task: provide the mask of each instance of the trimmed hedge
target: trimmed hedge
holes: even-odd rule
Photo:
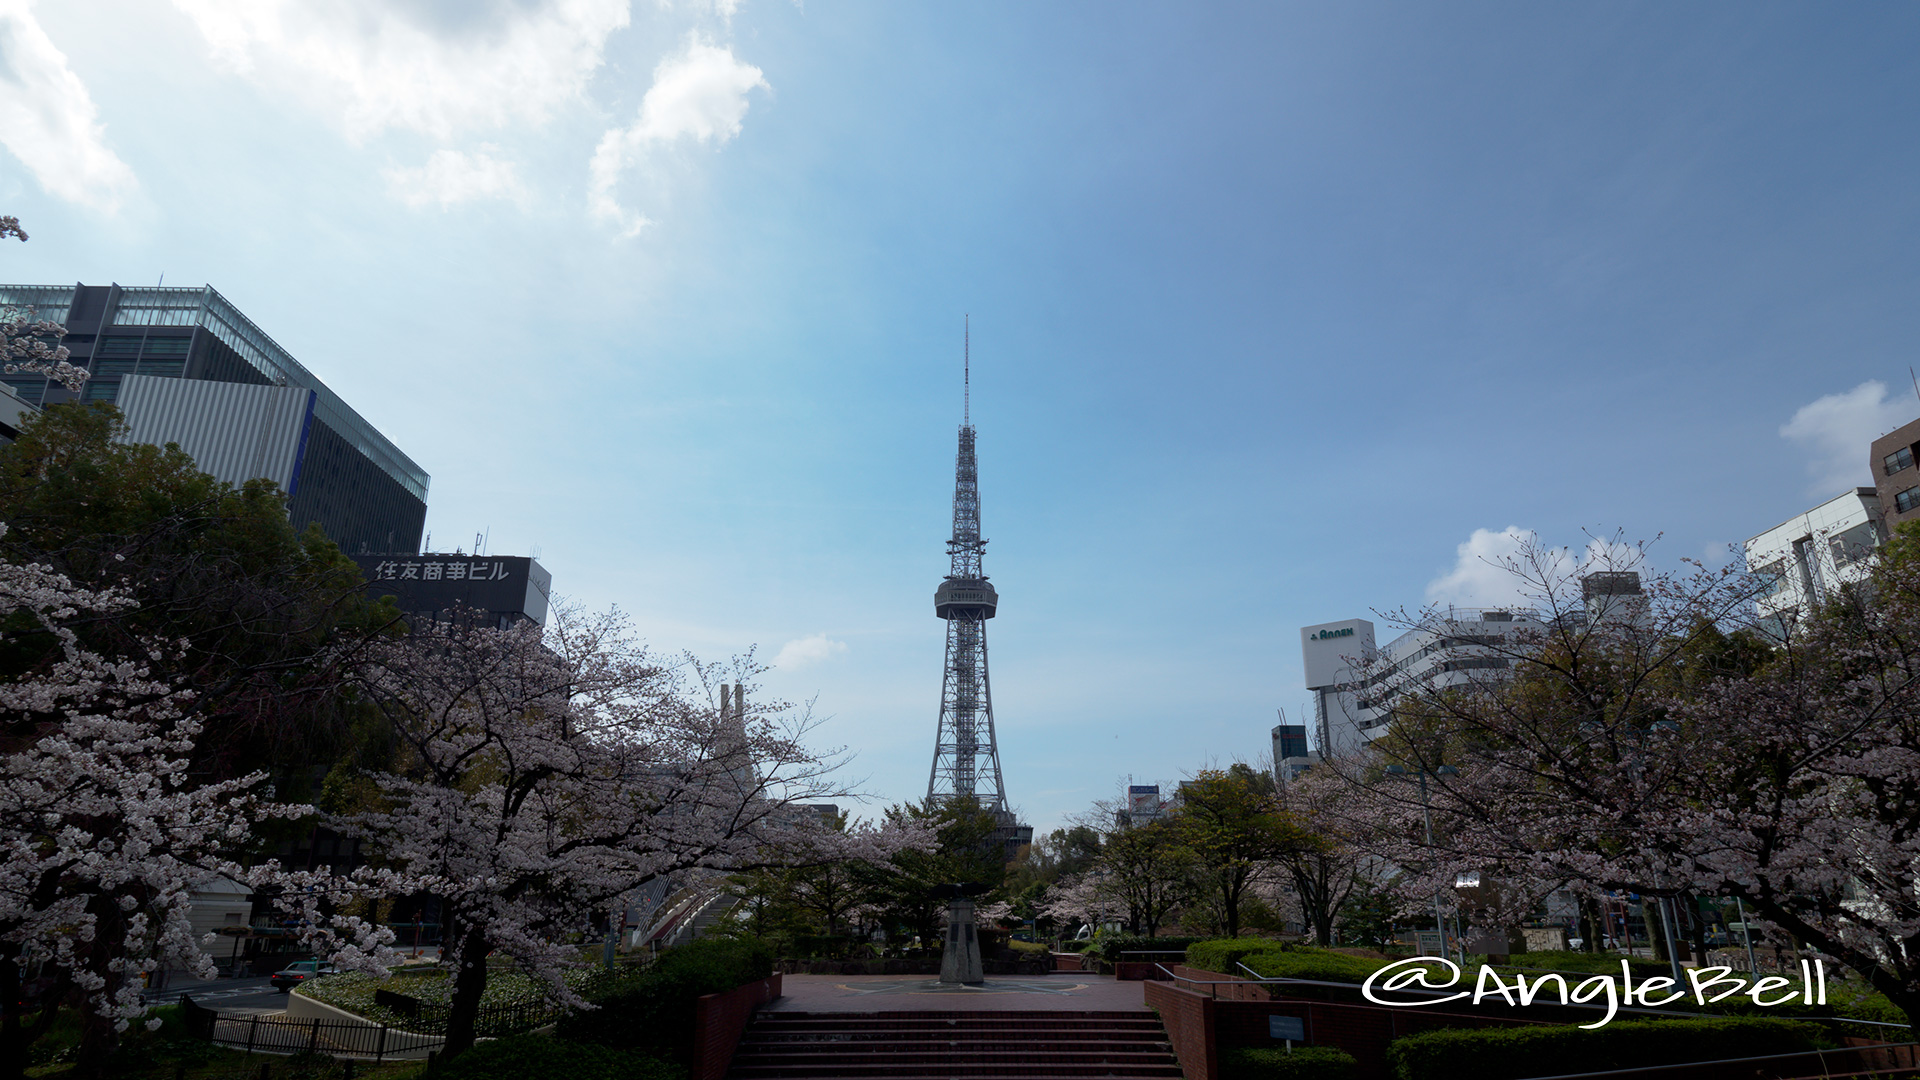
[[[438,1075],[440,1080],[663,1080],[686,1080],[686,1068],[638,1053],[535,1035],[521,1035],[481,1042],[444,1065]]]
[[[1617,975],[1621,969],[1621,960],[1628,960],[1636,979],[1670,975],[1669,962],[1627,957],[1615,952],[1593,953],[1566,951],[1542,951],[1512,954],[1503,968],[1534,968],[1573,973]]]
[[[1238,974],[1235,964],[1256,953],[1280,953],[1286,949],[1285,944],[1276,940],[1256,938],[1230,938],[1197,941],[1188,946],[1186,952],[1186,963],[1190,966],[1227,974]]]
[[[1356,1059],[1345,1051],[1329,1047],[1296,1047],[1290,1054],[1285,1048],[1251,1047],[1223,1048],[1220,1054],[1222,1080],[1354,1080],[1357,1068]]]
[[[596,1008],[567,1016],[556,1025],[555,1034],[562,1039],[621,1050],[635,1050],[685,1064],[691,1060],[695,1000],[701,996],[723,992],[770,976],[774,962],[771,950],[758,940],[706,938],[669,951],[654,964],[586,995]]]
[[[1312,949],[1292,949],[1284,951],[1251,953],[1240,962],[1266,978],[1291,978],[1342,983],[1361,983],[1390,961],[1367,959]]]
[[[1109,963],[1115,963],[1122,960],[1121,952],[1156,950],[1170,952],[1183,951],[1202,939],[1191,937],[1148,937],[1140,935],[1111,935],[1095,939],[1086,951]]]
[[[1387,1046],[1387,1061],[1397,1080],[1451,1080],[1463,1076],[1481,1080],[1507,1080],[1563,1073],[1623,1069],[1798,1052],[1815,1049],[1816,1027],[1791,1021],[1753,1018],[1696,1019],[1615,1022],[1594,1031],[1568,1026],[1434,1030],[1397,1039]]]

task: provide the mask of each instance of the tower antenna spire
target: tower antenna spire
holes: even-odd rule
[[[970,424],[970,314],[964,316],[963,331],[963,424]]]

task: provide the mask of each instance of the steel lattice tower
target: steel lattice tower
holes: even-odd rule
[[[939,725],[928,790],[929,802],[968,798],[995,815],[1010,856],[1018,844],[1030,841],[1031,827],[1017,825],[1006,799],[994,727],[985,623],[995,615],[998,596],[982,569],[986,540],[981,537],[975,427],[970,424],[970,329],[963,371],[963,423],[958,436],[952,536],[948,543],[950,571],[935,593],[936,614],[947,623],[946,653]]]

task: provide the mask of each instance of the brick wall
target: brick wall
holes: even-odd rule
[[[1337,1047],[1355,1056],[1359,1080],[1388,1080],[1385,1046],[1399,1036],[1440,1027],[1473,1028],[1543,1022],[1517,1015],[1503,1007],[1498,1013],[1433,1012],[1426,1008],[1400,1008],[1295,997],[1278,988],[1182,965],[1171,970],[1194,983],[1146,984],[1146,1003],[1160,1011],[1187,1080],[1218,1080],[1218,1056],[1221,1049],[1240,1046],[1274,1047],[1284,1044],[1270,1036],[1268,1016],[1299,1017],[1305,1026],[1305,1045]]]
[[[688,1080],[723,1080],[745,1029],[760,1006],[780,996],[782,992],[782,975],[776,972],[768,979],[744,985],[723,993],[703,996],[696,1000],[694,1052]]]
[[[1201,994],[1183,988],[1177,983],[1149,982],[1144,985],[1145,1004],[1159,1013],[1186,1080],[1219,1080],[1213,1010],[1216,1002]]]

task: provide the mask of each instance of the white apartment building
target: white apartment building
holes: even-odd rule
[[[1795,614],[1827,601],[1838,587],[1864,579],[1870,565],[1870,556],[1884,541],[1879,502],[1874,487],[1853,488],[1744,542],[1746,568],[1763,582],[1767,590],[1756,600],[1762,626],[1781,636]]]
[[[1513,655],[1553,626],[1540,612],[1525,608],[1448,608],[1440,610],[1429,626],[1406,632],[1377,649],[1373,622],[1360,618],[1307,626],[1300,631],[1307,688],[1314,694],[1315,714],[1311,723],[1320,756],[1333,757],[1354,753],[1388,732],[1395,688],[1413,685],[1430,688],[1466,685],[1510,669]],[[1642,625],[1650,613],[1637,571],[1607,571],[1588,574],[1581,581],[1585,610],[1567,616],[1584,622]]]

